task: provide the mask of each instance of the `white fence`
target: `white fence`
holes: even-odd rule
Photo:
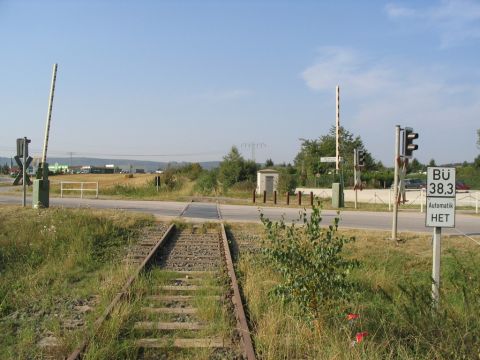
[[[380,204],[387,205],[390,211],[393,207],[393,189],[367,189],[362,191],[358,191],[357,195],[359,204],[360,203]],[[476,213],[479,214],[480,196],[480,191],[471,191],[467,192],[456,192],[456,207],[473,207]],[[418,206],[423,213],[426,200],[425,189],[417,190],[406,189],[406,194],[407,202],[402,204],[402,208],[406,208],[411,207],[417,209]],[[296,192],[301,191],[305,194],[313,193],[320,198],[331,198],[331,189],[307,188],[297,188]],[[353,202],[355,199],[355,191],[347,188],[344,192],[345,197],[345,201],[349,201]]]
[[[98,198],[98,182],[81,182],[65,181],[61,181],[60,186],[61,198],[63,198],[63,193],[69,191],[77,192],[78,190],[80,193],[80,197],[83,198],[84,191],[85,192],[95,192],[95,198]],[[71,187],[71,186],[79,185],[79,187]]]

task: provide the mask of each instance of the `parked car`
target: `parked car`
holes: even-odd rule
[[[457,192],[458,190],[462,191],[466,191],[470,190],[470,186],[469,186],[463,182],[461,181],[456,181],[456,188]]]
[[[421,179],[417,179],[413,178],[414,179],[405,179],[405,188],[408,189],[422,189],[426,187],[426,183],[425,181]]]

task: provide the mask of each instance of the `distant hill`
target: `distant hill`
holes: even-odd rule
[[[119,159],[112,159],[90,158],[84,157],[60,158],[53,157],[48,159],[49,164],[64,164],[74,166],[84,166],[88,165],[95,166],[103,166],[109,164],[113,164],[123,169],[129,169],[131,165],[133,169],[143,169],[146,171],[153,171],[159,169],[165,169],[168,167],[178,167],[189,163],[191,162],[159,162],[143,160]],[[220,161],[209,161],[205,162],[198,162],[203,168],[208,170],[219,166]],[[10,158],[0,157],[0,166],[6,164],[10,166]],[[16,163],[13,159],[13,164],[15,167]]]

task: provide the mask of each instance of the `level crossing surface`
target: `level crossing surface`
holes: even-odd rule
[[[231,205],[211,203],[195,203],[164,201],[117,200],[95,199],[61,198],[51,197],[50,202],[51,206],[78,208],[121,209],[131,211],[150,213],[157,217],[166,219],[180,217],[203,220],[212,220],[221,219],[228,222],[260,222],[260,212],[272,220],[279,220],[283,217],[287,223],[298,220],[301,208],[273,207],[268,207],[245,205]],[[340,227],[349,228],[384,230],[390,230],[392,222],[392,212],[353,211],[341,210],[340,215]],[[456,228],[445,230],[445,234],[453,234],[480,235],[480,215],[456,213]],[[431,232],[430,228],[425,227],[425,214],[409,211],[399,212],[398,231]],[[7,204],[21,204],[21,197],[9,195],[0,192],[0,203]],[[322,210],[323,224],[329,225],[337,215],[337,210]],[[311,212],[307,209],[307,213]]]

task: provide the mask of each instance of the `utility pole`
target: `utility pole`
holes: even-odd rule
[[[258,148],[262,148],[266,147],[266,144],[262,143],[258,143],[253,142],[249,143],[244,143],[242,144],[242,148],[247,148],[251,149],[251,159],[254,163],[255,161],[255,149]]]

